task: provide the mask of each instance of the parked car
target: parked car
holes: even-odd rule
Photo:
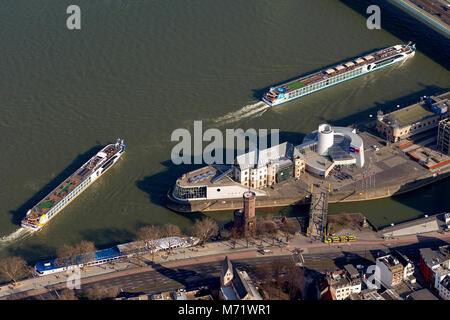
[[[258,252],[264,255],[264,254],[268,254],[272,253],[272,251],[268,249],[260,249],[262,250],[258,250]]]

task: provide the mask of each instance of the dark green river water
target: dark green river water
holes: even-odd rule
[[[227,0],[117,0],[75,1],[81,7],[81,30],[71,31],[66,28],[66,8],[74,1],[56,0],[3,0],[0,5],[0,72],[1,76],[0,95],[0,204],[0,256],[20,255],[30,261],[53,256],[56,248],[65,243],[72,244],[83,239],[94,241],[98,248],[133,239],[138,228],[146,224],[174,223],[186,229],[199,214],[189,216],[175,213],[165,208],[165,194],[178,176],[194,166],[173,166],[169,155],[175,143],[170,141],[171,132],[178,128],[192,129],[194,120],[203,120],[203,128],[279,128],[283,137],[295,143],[324,121],[339,125],[348,125],[360,119],[366,119],[380,108],[388,109],[400,102],[407,102],[425,94],[430,94],[450,88],[449,41],[388,6],[382,8],[382,30],[367,30],[361,4],[353,6],[350,1],[326,0],[247,0],[243,1]],[[418,51],[414,58],[403,63],[272,109],[255,105],[263,91],[272,85],[378,48],[409,41],[417,41]],[[17,230],[25,212],[106,144],[114,141],[118,137],[125,138],[128,150],[120,162],[47,225],[40,233],[31,235]],[[363,203],[330,205],[330,212],[362,212],[376,224],[383,225],[449,209],[450,181],[445,181],[403,196]],[[207,213],[223,223],[232,217],[226,213]],[[302,209],[285,209],[289,215],[301,214]]]

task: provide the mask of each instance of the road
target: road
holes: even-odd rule
[[[121,289],[125,296],[134,296],[140,294],[152,294],[164,291],[171,291],[182,288],[189,290],[204,286],[208,286],[213,289],[218,288],[219,284],[221,257],[215,257],[214,259],[206,258],[185,261],[173,266],[159,266],[150,271],[138,272],[122,275],[114,274],[93,279],[88,282],[83,281],[82,286],[84,290],[96,284],[103,287],[116,287]],[[426,247],[435,248],[446,243],[440,239],[429,238],[428,240],[414,243],[401,243],[397,247],[379,246],[375,250],[373,246],[365,248],[360,246],[354,247],[347,245],[338,246],[322,247],[316,251],[312,248],[308,249],[308,253],[303,253],[304,265],[307,270],[313,274],[321,273],[334,270],[337,266],[341,267],[348,263],[354,262],[360,264],[369,265],[377,257],[390,249],[397,249],[416,262],[419,254],[419,248]],[[248,271],[252,278],[253,270],[260,265],[271,264],[277,259],[287,262],[292,259],[292,254],[282,255],[268,255],[256,257],[254,253],[247,252],[236,255],[232,260],[240,269]],[[42,292],[27,299],[49,299],[48,293]]]

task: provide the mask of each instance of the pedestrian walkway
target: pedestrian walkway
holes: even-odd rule
[[[245,240],[237,240],[234,245],[231,241],[221,241],[209,243],[202,247],[175,249],[170,255],[166,252],[155,255],[155,267],[152,268],[151,255],[147,254],[134,258],[86,268],[80,271],[81,285],[89,282],[88,279],[95,278],[102,276],[110,276],[114,277],[138,272],[142,272],[154,270],[159,265],[163,265],[166,267],[175,263],[175,265],[190,264],[196,261],[200,258],[218,256],[219,261],[225,255],[240,253],[252,252],[255,257],[258,255],[257,251],[261,246],[261,241],[256,242],[252,241],[247,244]],[[59,288],[63,288],[74,278],[75,272],[65,272],[39,277],[38,276],[18,282],[16,286],[8,285],[0,286],[0,299],[11,295],[24,294],[28,296],[37,294],[34,292],[45,292]],[[280,247],[287,245],[281,241],[272,242],[272,240],[266,240],[262,242],[262,247],[267,248],[275,248],[274,253],[276,255],[289,253],[280,251]]]
[[[161,267],[172,268],[185,265],[206,263],[216,261],[222,261],[227,254],[232,259],[243,259],[263,257],[257,250],[262,247],[271,250],[270,257],[292,255],[293,251],[300,249],[305,253],[321,252],[323,253],[356,250],[374,249],[381,248],[385,249],[391,246],[420,242],[417,237],[406,237],[399,239],[384,240],[375,238],[367,240],[361,240],[350,243],[314,243],[301,234],[294,237],[287,243],[278,238],[273,244],[272,239],[266,239],[262,241],[251,241],[247,244],[246,240],[239,240],[234,244],[230,241],[221,241],[209,243],[204,247],[199,246],[192,248],[175,249],[172,254],[163,253],[155,258],[155,264],[151,264],[151,255],[147,254],[142,256],[138,259],[125,260],[97,266],[90,267],[85,270],[80,271],[80,278],[81,286],[90,283],[111,278],[156,270]],[[31,278],[18,282],[16,287],[5,285],[0,287],[0,299],[6,299],[12,296],[16,299],[42,294],[52,290],[57,290],[65,288],[69,279],[73,278],[73,273],[62,272],[57,274]],[[426,236],[431,239],[436,238],[446,241],[450,241],[450,234],[444,234],[433,233]]]

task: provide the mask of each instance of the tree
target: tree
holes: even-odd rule
[[[57,249],[57,258],[55,262],[58,265],[62,265],[66,266],[71,265],[83,263],[84,264],[94,260],[95,258],[95,254],[96,248],[93,242],[84,240],[79,243],[73,246],[65,244]],[[76,258],[80,257],[81,261]]]
[[[0,273],[2,274],[12,281],[15,287],[18,280],[30,274],[32,269],[28,266],[25,260],[20,257],[14,256],[12,257],[8,257],[0,260]]]
[[[235,248],[236,244],[236,240],[240,238],[241,238],[242,235],[239,229],[240,228],[238,228],[234,226],[231,230],[230,236],[231,242],[232,240],[233,249]]]
[[[76,256],[74,247],[65,244],[63,245],[57,249],[57,257],[55,263],[58,265],[68,266],[69,265],[74,264],[75,260],[75,256]]]
[[[304,290],[305,282],[305,275],[303,269],[295,264],[296,263],[292,262],[286,266],[285,284],[284,287],[287,292],[291,300],[296,300],[302,297],[302,291]]]
[[[272,239],[272,244],[274,244],[275,240],[278,230],[278,228],[276,224],[271,220],[267,220],[266,222],[265,220],[265,225],[266,233],[270,235]]]
[[[144,241],[144,242],[146,246],[150,251],[152,255],[152,263],[154,263],[154,258],[158,244],[159,240],[163,235],[163,230],[158,226],[151,225],[149,226],[145,226],[139,229],[137,237],[137,240]]]
[[[117,297],[118,293],[119,295],[119,290],[115,287],[102,287],[97,284],[92,285],[94,286],[88,288],[86,291],[86,295],[89,300],[99,300]]]
[[[263,244],[263,240],[267,233],[266,222],[265,220],[259,219],[258,219],[256,223],[256,234],[258,238],[259,238],[261,242],[260,243],[261,247]]]
[[[280,229],[283,233],[286,238],[286,242],[290,241],[289,240],[289,235],[291,235],[295,234],[296,230],[296,228],[295,226],[291,221],[287,220],[281,225]]]
[[[73,290],[66,288],[59,292],[58,297],[59,295],[59,300],[78,300],[78,299],[75,295],[75,294],[74,290]]]
[[[271,266],[267,264],[263,265],[261,265],[255,268],[255,274],[258,279],[263,287],[267,287],[266,291],[265,289],[264,291],[268,293],[268,297],[269,301],[271,298],[271,294],[272,290],[270,290],[271,284],[273,278],[272,275],[273,271]]]
[[[190,229],[190,234],[195,237],[199,238],[200,242],[200,243],[203,247],[207,241],[218,234],[219,228],[216,222],[212,219],[208,217],[206,217],[201,220],[197,220],[194,224]]]
[[[80,255],[82,261],[80,262],[84,264],[94,260],[95,258],[95,254],[96,248],[93,242],[92,242],[84,240],[78,244],[74,246],[74,251],[76,255]]]
[[[165,238],[166,243],[167,241],[169,255],[172,251],[172,246],[174,246],[175,245],[177,240],[173,237],[178,237],[182,235],[181,230],[178,226],[171,224],[167,224],[162,227],[162,233]]]

